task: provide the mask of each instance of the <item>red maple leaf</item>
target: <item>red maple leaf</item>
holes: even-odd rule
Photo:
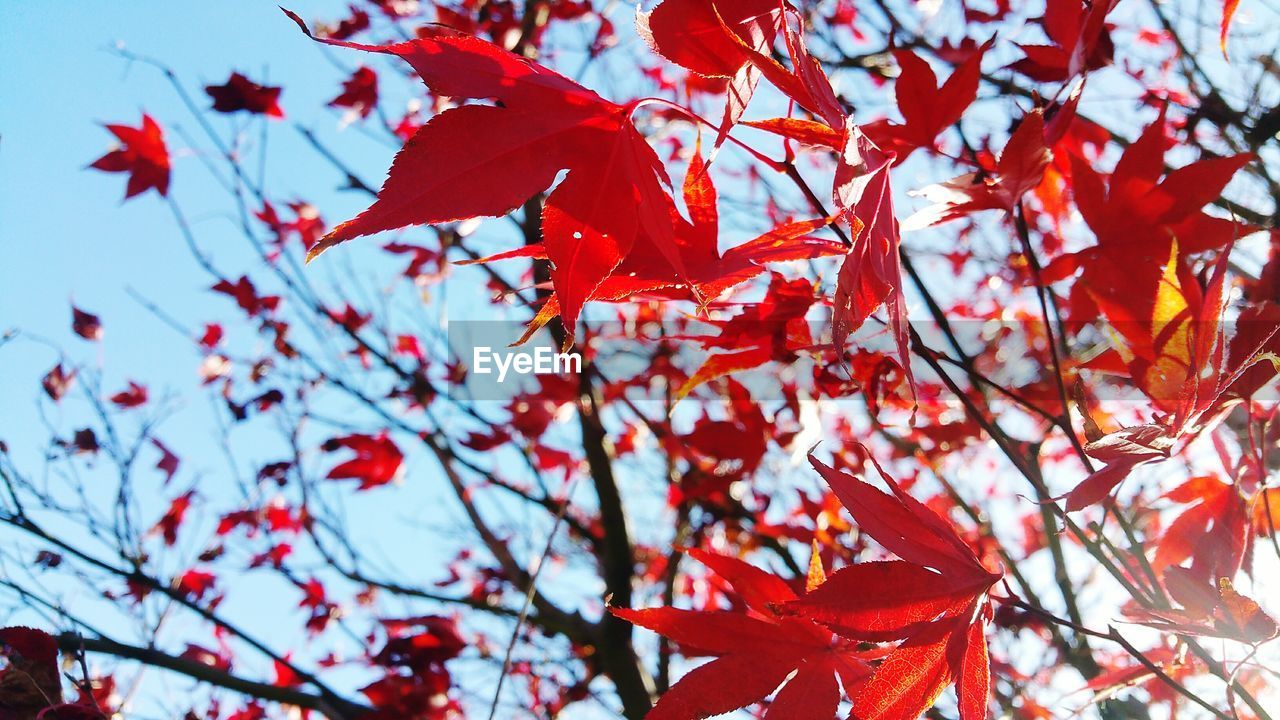
[[[174,453],[158,439],[152,438],[151,443],[161,453],[161,457],[157,462],[155,468],[165,474],[165,484],[168,484],[176,473],[180,464],[180,458]]]
[[[1204,214],[1202,207],[1217,199],[1236,172],[1255,157],[1248,153],[1200,160],[1165,173],[1164,156],[1168,143],[1164,110],[1125,151],[1109,176],[1098,172],[1076,152],[1069,156],[1074,198],[1081,215],[1097,237],[1097,245],[1056,259],[1045,270],[1046,281],[1068,276],[1083,267],[1081,280],[1095,302],[1112,323],[1148,323],[1153,316],[1156,292],[1132,292],[1136,285],[1154,289],[1160,281],[1175,239],[1181,254],[1190,255],[1224,247],[1254,229],[1245,224]]]
[[[68,370],[60,363],[48,372],[42,380],[42,386],[47,395],[55,402],[59,402],[73,384],[77,373],[74,369]]]
[[[834,717],[841,695],[840,683],[850,693],[864,682],[870,672],[857,643],[840,639],[815,622],[779,612],[798,597],[784,580],[733,557],[694,550],[688,553],[733,587],[746,607],[746,612],[717,610],[696,611],[665,607],[642,610],[612,608],[613,614],[674,640],[686,655],[709,655],[715,659],[691,671],[660,698],[646,720],[700,720],[760,702],[782,686],[764,714],[766,720]]]
[[[384,485],[393,481],[400,475],[403,462],[403,454],[385,432],[376,436],[356,434],[331,439],[323,444],[323,449],[327,452],[332,452],[342,449],[347,449],[355,452],[355,457],[336,466],[326,476],[331,479],[355,479],[360,481],[359,489],[364,490]]]
[[[56,640],[46,632],[26,627],[0,627],[0,659],[4,659],[4,667],[0,669],[0,717],[18,720],[34,719],[42,709],[62,703],[62,691],[58,663],[58,648]]]
[[[279,104],[279,98],[283,88],[257,84],[238,72],[233,72],[225,84],[206,86],[205,91],[213,100],[212,110],[226,114],[244,110],[253,114],[262,114],[275,118],[284,118],[284,113]]]
[[[761,302],[746,306],[738,315],[723,321],[708,321],[720,330],[718,335],[699,339],[703,346],[728,351],[711,355],[677,392],[677,398],[683,398],[697,386],[724,375],[760,366],[773,360],[786,361],[795,359],[797,351],[814,346],[805,315],[816,299],[813,285],[806,279],[789,280],[774,273],[766,294]]]
[[[228,296],[235,300],[241,309],[251,316],[273,311],[279,306],[280,297],[275,295],[259,295],[253,282],[246,276],[242,276],[235,282],[224,279],[212,286],[211,290]]]
[[[1163,580],[1170,595],[1182,607],[1174,609],[1127,609],[1125,614],[1135,622],[1167,632],[1185,635],[1223,638],[1256,645],[1273,639],[1280,635],[1280,625],[1262,610],[1257,602],[1235,591],[1229,577],[1218,577],[1215,586],[1198,574],[1180,566],[1166,570]]]
[[[1067,494],[1067,511],[1077,511],[1100,501],[1139,465],[1168,458],[1175,443],[1185,436],[1193,437],[1220,421],[1234,401],[1228,394],[1251,368],[1268,356],[1262,352],[1277,332],[1273,323],[1262,333],[1246,332],[1247,343],[1227,343],[1222,322],[1226,292],[1225,283],[1229,250],[1224,250],[1212,267],[1207,287],[1201,288],[1182,260],[1178,242],[1173,241],[1167,264],[1155,287],[1154,298],[1135,303],[1150,308],[1148,319],[1137,319],[1125,314],[1136,301],[1113,294],[1107,318],[1124,339],[1112,353],[1139,387],[1164,413],[1154,422],[1115,431],[1089,443],[1084,449],[1091,457],[1106,463]],[[1131,297],[1144,295],[1131,290],[1142,285],[1141,279],[1128,284]],[[1143,274],[1139,268],[1131,268],[1130,275],[1139,278]],[[1107,354],[1094,362],[1106,362]]]
[[[176,543],[178,530],[182,523],[196,496],[195,490],[191,490],[173,499],[168,509],[151,531],[161,534],[166,545],[172,546]]]
[[[1106,15],[1116,6],[1116,0],[1099,0],[1089,3],[1078,0],[1064,0],[1047,4],[1041,23],[1052,45],[1018,44],[1026,56],[1009,67],[1033,79],[1043,82],[1059,82],[1075,76],[1086,70],[1092,70],[1110,64],[1114,51],[1114,46],[1105,22]]]
[[[102,340],[103,330],[100,318],[77,307],[72,306],[72,326],[73,332],[83,338],[92,341]]]
[[[126,200],[153,188],[162,196],[167,195],[170,179],[170,158],[161,127],[148,115],[143,113],[141,126],[137,128],[115,124],[104,125],[119,141],[122,146],[107,153],[89,166],[107,172],[124,172],[130,175],[126,190]]]
[[[738,122],[753,94],[762,72],[753,61],[753,53],[765,54],[773,44],[783,19],[782,4],[774,0],[664,0],[651,11],[637,13],[637,32],[656,54],[704,78],[725,78],[726,105],[716,147],[723,143],[731,126]]]
[[[898,50],[893,53],[901,71],[895,83],[895,96],[899,110],[903,117],[903,124],[897,124],[884,120],[864,125],[863,130],[878,147],[897,153],[896,163],[901,163],[918,148],[932,148],[941,133],[956,122],[975,99],[979,84],[982,58],[994,42],[990,40],[968,56],[939,88],[936,75],[926,60],[910,50]]]
[[[854,699],[853,716],[861,720],[913,720],[926,711],[949,684],[956,683],[961,720],[980,720],[987,716],[990,671],[984,630],[992,615],[987,593],[1002,576],[988,571],[946,521],[900,488],[896,481],[875,464],[892,493],[884,493],[856,477],[829,467],[810,455],[810,460],[863,531],[901,559],[857,564],[838,570],[823,584],[787,606],[787,610],[823,623],[842,636],[877,642],[903,641],[884,659]]]
[[[148,399],[148,390],[145,386],[133,381],[129,381],[127,388],[110,396],[110,401],[119,407],[126,409],[137,407],[146,403]]]
[[[387,46],[372,46],[325,39],[320,42],[398,56],[408,62],[435,94],[452,98],[494,101],[498,104],[465,104],[436,115],[411,138],[397,156],[373,206],[337,227],[308,252],[310,259],[336,244],[356,237],[407,226],[504,215],[549,186],[563,169],[569,172],[547,198],[542,218],[543,245],[553,265],[552,279],[566,324],[571,329],[591,292],[612,273],[642,234],[655,244],[674,268],[684,275],[667,210],[669,181],[662,163],[629,120],[636,103],[624,107],[608,101],[564,76],[494,45],[439,26],[425,26],[416,40]],[[305,31],[305,23],[290,13]]]
[[[893,154],[883,152],[863,134],[857,126],[850,124],[835,176],[834,198],[837,205],[854,231],[853,244],[839,271],[834,301],[832,339],[838,356],[843,358],[849,337],[881,306],[886,307],[897,348],[898,360],[911,387],[915,386],[910,366],[910,350],[905,303],[903,298],[899,224],[894,212],[889,171],[894,159]]]
[[[590,295],[589,301],[620,302],[648,297],[663,299],[699,300],[706,305],[732,288],[765,272],[767,264],[843,254],[846,250],[839,241],[817,237],[813,233],[830,224],[832,219],[818,218],[783,223],[763,234],[721,253],[718,248],[719,218],[716,189],[704,160],[696,149],[686,174],[683,195],[690,220],[683,218],[672,204],[668,207],[675,230],[675,240],[688,275],[683,281],[653,246],[645,244],[635,247],[610,277],[605,279]],[[553,293],[530,324],[521,343],[560,312],[558,297]],[[545,248],[541,244],[526,246],[518,250],[459,264],[481,263],[518,257],[546,258]]]
[[[1165,498],[1185,505],[1186,509],[1170,522],[1159,542],[1151,564],[1156,573],[1189,560],[1193,561],[1190,569],[1205,578],[1233,577],[1242,566],[1249,545],[1250,517],[1248,504],[1235,485],[1223,482],[1214,476],[1197,476],[1165,494]]]
[[[818,62],[809,53],[801,36],[784,24],[784,35],[792,66],[788,68],[769,55],[741,46],[767,79],[798,104],[815,114],[823,124],[779,120],[753,126],[811,145],[825,146],[839,153],[832,192],[837,209],[853,231],[849,250],[838,276],[833,321],[833,343],[839,357],[843,359],[848,338],[882,305],[887,308],[900,364],[914,393],[914,379],[910,370],[908,328],[901,287],[900,232],[893,205],[889,172],[896,155],[881,150],[849,117]]]
[[[1025,116],[1010,137],[995,163],[994,172],[979,171],[963,175],[910,193],[931,200],[934,204],[922,209],[903,221],[902,229],[908,231],[950,221],[981,210],[996,209],[1012,212],[1023,195],[1040,184],[1052,158],[1045,140],[1045,124],[1043,114],[1038,110]]]
[[[190,569],[182,574],[177,580],[176,588],[179,592],[196,600],[200,600],[213,589],[217,582],[217,576],[209,572],[197,569]]]
[[[378,80],[376,72],[367,66],[359,66],[347,80],[343,81],[341,93],[329,102],[329,106],[348,108],[355,114],[362,118],[368,117],[377,106],[378,96]]]

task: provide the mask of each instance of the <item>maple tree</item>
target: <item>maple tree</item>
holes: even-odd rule
[[[106,126],[116,143],[88,168],[124,175],[126,201],[161,205],[206,281],[192,293],[221,303],[216,318],[140,298],[135,318],[76,294],[61,348],[29,383],[46,438],[0,442],[0,591],[10,626],[0,628],[0,720],[169,716],[210,720],[509,717],[692,720],[732,714],[776,720],[1071,717],[1272,720],[1280,697],[1278,604],[1280,288],[1274,49],[1279,40],[1261,3],[1225,1],[1206,25],[1196,3],[1101,0],[867,4],[841,0],[661,0],[640,6],[584,0],[356,0],[342,16],[316,20],[286,8],[277,32],[323,87],[265,84],[268,74],[219,69],[220,84],[195,83],[165,61],[117,51],[161,73],[179,113]],[[180,331],[176,352],[200,380],[178,391],[102,358],[144,321]],[[492,381],[464,335],[491,332],[514,352],[576,353],[578,368]],[[272,153],[279,133],[291,133],[323,179]],[[179,414],[177,395],[213,401],[203,425]],[[47,332],[26,329],[2,338],[48,354]],[[212,230],[196,217],[232,218]]]

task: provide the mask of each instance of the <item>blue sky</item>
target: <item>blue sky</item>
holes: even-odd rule
[[[70,363],[104,368],[103,388],[112,393],[132,377],[149,384],[153,398],[170,391],[184,398],[159,435],[183,458],[183,473],[164,497],[191,483],[215,498],[231,484],[212,441],[214,409],[196,390],[199,355],[169,327],[141,307],[129,290],[159,305],[186,327],[235,317],[227,300],[207,291],[210,280],[196,265],[177,231],[168,205],[152,192],[122,203],[125,178],[84,168],[110,148],[113,138],[99,123],[137,125],[143,109],[163,123],[174,158],[172,193],[184,209],[202,243],[228,268],[251,268],[245,245],[226,217],[227,198],[188,148],[183,132],[199,134],[172,88],[154,68],[124,60],[111,50],[116,46],[169,63],[202,108],[209,103],[200,86],[224,81],[233,69],[287,88],[281,101],[328,139],[341,132],[338,113],[315,112],[334,96],[346,72],[332,64],[272,3],[243,1],[210,3],[113,3],[109,11],[64,3],[6,3],[0,15],[6,29],[0,62],[0,258],[0,332],[17,329],[21,334],[0,348],[0,435],[28,472],[38,472],[49,435],[44,423],[66,430],[84,423],[86,403],[70,395],[56,408],[41,399],[40,378],[65,354]],[[338,177],[306,151],[289,120],[272,129],[272,155],[283,162],[270,168],[273,197],[306,196],[336,218],[363,208],[366,198],[334,192]],[[243,576],[223,607],[228,616],[249,619],[276,647],[289,647],[300,624],[296,590]],[[370,178],[379,178],[390,152],[361,137],[342,137],[343,147],[363,153],[352,159]],[[71,300],[102,318],[106,336],[98,346],[70,333]],[[305,17],[339,17],[346,4],[301,0],[291,6]],[[270,678],[270,670],[248,656],[244,673]],[[214,118],[218,131],[230,135],[234,119]],[[113,616],[100,607],[86,616],[109,624]],[[168,633],[168,643],[181,649],[182,625]],[[246,459],[246,463],[274,459],[268,447]],[[131,640],[128,625],[111,624],[117,638]],[[192,638],[209,645],[208,631],[196,630]],[[279,602],[261,603],[263,592],[272,592]],[[66,589],[82,596],[92,588]]]
[[[318,57],[316,49],[271,3],[242,1],[222,3],[114,3],[110,13],[78,11],[66,3],[10,3],[2,11],[6,38],[0,46],[0,134],[0,328],[22,328],[73,350],[82,349],[70,333],[70,300],[103,317],[105,331],[101,357],[110,368],[127,369],[141,378],[166,377],[184,386],[192,380],[192,366],[175,367],[156,346],[174,347],[174,332],[147,315],[126,291],[130,287],[192,325],[226,308],[222,301],[202,289],[209,284],[178,237],[168,207],[152,192],[123,204],[123,177],[84,169],[111,146],[112,137],[99,122],[137,124],[144,109],[162,121],[187,117],[173,91],[155,69],[124,60],[110,50],[119,43],[134,52],[164,60],[194,89],[197,82],[223,82],[233,69],[258,77],[269,67],[271,82],[287,86],[283,104],[311,108],[331,98],[342,73]],[[28,401],[38,390],[34,382],[58,359],[56,350],[20,341],[0,351],[0,396]],[[201,215],[201,196],[215,191],[178,132],[180,126],[168,128],[167,140],[175,152],[172,190],[201,232],[217,224],[220,218]],[[294,167],[281,174],[280,192],[323,193],[335,183],[332,176]],[[295,4],[304,16],[337,14],[341,3],[308,1]],[[0,438],[21,435],[27,419],[8,411],[0,421]],[[357,207],[363,198],[339,198],[325,204],[334,213]],[[275,132],[282,142],[297,141],[291,132]],[[317,71],[333,77],[332,83],[313,80]],[[303,155],[280,148],[280,157]],[[195,101],[204,105],[208,98],[200,92]]]

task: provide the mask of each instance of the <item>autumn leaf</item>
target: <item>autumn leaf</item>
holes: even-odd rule
[[[278,119],[285,115],[278,102],[283,88],[257,84],[238,72],[233,72],[223,85],[207,85],[205,91],[213,101],[212,109],[216,112],[229,113],[244,111],[254,114],[259,114]]]
[[[844,358],[849,337],[881,306],[887,307],[890,327],[896,344],[899,363],[914,393],[914,380],[910,365],[910,349],[899,252],[900,232],[894,209],[889,173],[894,156],[877,148],[857,126],[851,124],[835,175],[834,197],[837,207],[845,216],[854,233],[853,244],[838,273],[834,302],[832,338],[838,356]]]
[[[72,329],[75,334],[87,340],[94,341],[101,341],[103,334],[103,329],[99,317],[74,306],[72,306]]]
[[[729,290],[765,272],[770,264],[844,254],[845,249],[839,241],[813,235],[833,221],[829,218],[816,218],[783,223],[756,237],[721,253],[719,249],[719,215],[716,190],[707,165],[696,148],[690,162],[683,187],[683,196],[689,216],[687,221],[673,205],[669,208],[675,230],[675,239],[690,282],[685,283],[652,245],[644,244],[635,247],[610,277],[605,279],[589,296],[589,300],[615,303],[647,298],[696,301],[706,306]],[[515,250],[458,264],[485,263],[516,258],[547,258],[543,245],[531,245]],[[553,293],[532,322],[522,341],[561,312],[558,296]]]
[[[1186,508],[1169,523],[1159,541],[1151,565],[1157,573],[1192,559],[1190,569],[1206,577],[1233,577],[1242,566],[1249,543],[1250,517],[1247,503],[1236,487],[1213,476],[1194,477],[1165,494],[1165,498],[1181,504]]]
[[[1138,466],[1167,458],[1171,452],[1172,440],[1166,427],[1156,424],[1147,424],[1118,430],[1085,445],[1084,450],[1090,457],[1103,463],[1103,467],[1095,471],[1068,493],[1066,508],[1068,512],[1075,512],[1100,502]]]
[[[686,655],[710,655],[713,660],[692,670],[661,697],[645,720],[702,720],[762,701],[782,686],[762,716],[767,720],[793,720],[834,717],[841,695],[841,682],[847,693],[861,684],[869,672],[857,643],[840,640],[818,625],[801,618],[779,615],[779,608],[796,598],[795,592],[782,579],[732,557],[694,550],[688,553],[732,586],[746,604],[747,612],[715,610],[688,610],[666,607],[643,610],[611,608],[612,614],[674,640]]]
[[[129,199],[149,189],[154,189],[162,196],[167,196],[170,179],[170,158],[161,127],[148,115],[143,113],[141,126],[136,128],[117,124],[104,125],[121,143],[120,147],[109,152],[91,164],[90,167],[107,172],[121,172],[129,174],[125,198]]]
[[[980,720],[987,716],[990,676],[985,629],[993,614],[986,593],[1002,576],[988,571],[946,521],[904,491],[877,463],[877,470],[892,492],[888,495],[856,477],[823,464],[811,455],[809,460],[851,514],[860,530],[902,559],[855,564],[836,571],[825,583],[786,606],[786,611],[820,622],[842,636],[877,642],[901,641],[876,669],[854,700],[853,716],[861,720],[913,720],[927,710],[948,685],[956,683],[961,720]]]
[[[903,124],[880,121],[862,126],[862,130],[878,147],[896,154],[895,163],[901,163],[916,149],[933,147],[939,135],[958,121],[975,99],[981,72],[981,61],[994,42],[989,40],[969,55],[940,87],[935,74],[928,62],[910,50],[896,50],[893,54],[901,70],[894,87],[898,107],[903,117]]]
[[[77,373],[74,369],[68,370],[60,363],[52,368],[43,378],[41,384],[46,394],[55,402],[59,402],[73,384]]]
[[[146,403],[148,399],[148,391],[146,387],[134,381],[129,381],[127,388],[114,394],[109,398],[112,403],[123,409],[128,409],[137,407]]]
[[[760,71],[753,61],[754,54],[766,54],[774,42],[784,18],[781,4],[775,0],[663,0],[650,12],[639,11],[636,16],[637,33],[653,51],[670,61],[704,77],[726,78],[726,104],[715,148],[723,143],[730,128],[740,120],[760,78]]]
[[[152,529],[152,533],[157,533],[161,535],[166,545],[172,546],[176,543],[178,531],[196,496],[195,491],[188,491],[172,500],[169,507],[161,518]]]
[[[1022,196],[1040,184],[1052,156],[1045,142],[1045,125],[1042,112],[1036,111],[1025,116],[1011,136],[996,162],[994,173],[980,171],[966,174],[938,184],[930,185],[908,194],[923,197],[934,204],[916,212],[902,223],[902,231],[910,231],[950,221],[981,210],[996,209],[1013,212]]]
[[[1075,0],[1047,3],[1041,24],[1052,45],[1018,44],[1025,56],[1011,65],[1013,69],[1039,82],[1060,82],[1079,75],[1084,71],[1097,69],[1110,63],[1115,49],[1106,24],[1106,16],[1116,6],[1116,0],[1102,0],[1098,2],[1086,3]]]
[[[775,272],[762,302],[745,306],[740,313],[726,320],[709,320],[719,331],[718,335],[695,338],[705,347],[725,351],[708,357],[700,367],[677,391],[676,398],[683,398],[698,386],[716,378],[760,366],[772,360],[787,361],[795,357],[797,352],[814,344],[804,316],[816,300],[812,284],[804,279],[788,280]]]
[[[161,454],[160,458],[154,467],[165,475],[164,483],[167,484],[172,480],[178,469],[180,464],[180,458],[158,439],[152,438],[151,443]]]
[[[1185,635],[1223,638],[1256,645],[1271,640],[1280,635],[1280,625],[1262,610],[1257,602],[1236,592],[1229,577],[1218,577],[1215,585],[1198,573],[1179,567],[1168,568],[1164,575],[1165,584],[1170,594],[1182,607],[1174,609],[1130,609],[1125,613],[1132,621],[1161,631]]]
[[[561,171],[569,171],[546,200],[542,221],[543,244],[552,266],[552,279],[567,327],[573,327],[583,304],[604,279],[611,275],[641,235],[654,244],[678,273],[685,274],[667,212],[669,180],[660,160],[629,120],[634,106],[615,105],[562,75],[491,44],[438,26],[425,26],[416,40],[388,46],[372,46],[319,38],[327,44],[399,56],[413,67],[433,93],[451,98],[497,101],[496,105],[466,104],[436,115],[411,138],[397,156],[374,205],[356,217],[337,226],[309,251],[309,259],[337,244],[356,237],[407,226],[504,215],[549,186]],[[305,31],[305,23],[290,13]]]
[[[377,106],[378,96],[378,80],[376,72],[367,66],[359,66],[348,79],[343,81],[341,93],[329,102],[330,107],[349,108],[353,114],[366,119]]]
[[[354,434],[331,439],[324,444],[322,449],[329,453],[344,449],[355,452],[355,457],[334,467],[326,476],[330,479],[354,479],[360,482],[358,489],[365,490],[384,485],[394,481],[401,475],[403,466],[403,454],[386,433],[376,435]]]

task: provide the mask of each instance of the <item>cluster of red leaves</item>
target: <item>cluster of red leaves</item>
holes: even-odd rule
[[[381,651],[372,658],[372,663],[385,671],[386,675],[361,690],[376,707],[375,712],[365,717],[375,720],[399,720],[403,718],[418,718],[422,720],[442,720],[461,716],[461,707],[449,695],[451,680],[444,663],[456,657],[466,646],[453,620],[435,615],[382,621],[388,637]]]
[[[990,679],[985,630],[993,615],[987,593],[1002,577],[987,570],[947,522],[901,489],[895,480],[876,466],[892,493],[884,493],[859,478],[810,459],[862,531],[900,559],[852,564],[825,578],[816,554],[804,594],[799,595],[783,580],[733,558],[697,551],[690,553],[735,588],[747,612],[666,608],[646,610],[613,609],[614,614],[675,640],[686,655],[711,655],[717,659],[690,672],[662,698],[648,717],[652,720],[700,720],[764,700],[784,683],[764,715],[768,719],[833,717],[843,691],[853,700],[853,716],[863,720],[912,720],[929,708],[948,685],[956,684],[962,720],[986,718]],[[899,643],[891,649],[867,650],[865,643]]]

